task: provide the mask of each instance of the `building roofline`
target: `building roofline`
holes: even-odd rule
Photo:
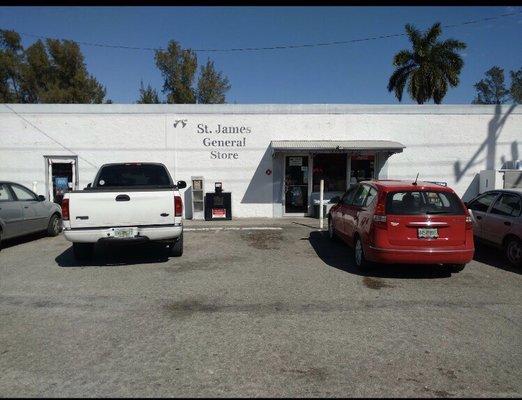
[[[307,114],[421,114],[444,115],[493,115],[499,112],[504,115],[512,106],[508,104],[498,105],[450,104],[445,105],[385,104],[0,104],[0,114],[12,113],[29,114]],[[522,114],[522,105],[517,105],[511,110],[511,114]]]

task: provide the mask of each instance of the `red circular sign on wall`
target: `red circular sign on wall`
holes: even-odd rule
[[[271,169],[268,169],[264,172],[268,175],[271,175],[272,172]]]

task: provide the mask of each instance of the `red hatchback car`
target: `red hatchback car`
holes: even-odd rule
[[[473,234],[471,218],[465,205],[451,188],[431,183],[391,180],[374,180],[361,182],[351,188],[340,198],[331,199],[336,203],[330,210],[328,217],[329,236],[333,239],[337,236],[354,249],[355,264],[362,269],[373,263],[445,264],[453,272],[460,272],[467,263],[473,259],[474,249]]]

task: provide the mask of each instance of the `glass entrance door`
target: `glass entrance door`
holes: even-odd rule
[[[285,156],[285,185],[284,189],[285,193],[285,213],[306,213],[308,210],[308,156]]]

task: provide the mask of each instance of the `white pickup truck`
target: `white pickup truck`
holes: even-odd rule
[[[179,180],[175,185],[166,167],[158,163],[112,163],[101,166],[93,182],[83,190],[69,192],[64,195],[62,206],[64,237],[73,243],[74,256],[78,259],[86,259],[92,256],[95,243],[127,242],[132,244],[151,241],[167,243],[173,256],[181,256],[183,252],[183,228],[182,219],[183,203],[178,189],[186,188],[186,183]]]

